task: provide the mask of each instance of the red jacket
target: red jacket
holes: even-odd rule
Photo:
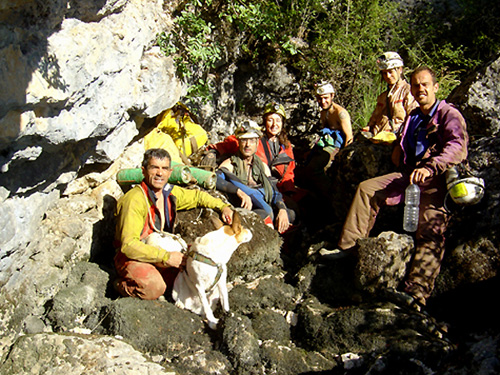
[[[294,158],[293,150],[291,146],[286,149],[284,145],[280,145],[280,150],[277,156],[273,159],[267,137],[263,136],[259,141],[258,147],[256,153],[259,158],[270,167],[272,175],[278,179],[277,184],[278,189],[281,193],[292,192],[296,191],[294,180],[294,171],[296,164]],[[237,138],[233,135],[227,137],[224,141],[207,146],[211,149],[214,149],[222,155],[227,154],[231,155],[237,153],[239,149],[239,143]]]

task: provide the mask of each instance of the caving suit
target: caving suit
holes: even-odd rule
[[[423,115],[419,108],[414,109],[404,123],[399,145],[402,157],[402,172],[396,172],[366,180],[359,185],[344,224],[339,243],[340,249],[347,249],[355,245],[357,239],[368,237],[380,208],[384,205],[396,205],[404,201],[404,192],[409,183],[409,176],[413,169],[423,167],[431,171],[431,176],[420,186],[421,194],[420,198],[419,223],[416,235],[416,251],[408,274],[406,291],[414,296],[423,304],[433,290],[435,279],[439,272],[444,252],[444,234],[448,220],[448,216],[444,208],[444,198],[446,194],[445,171],[451,166],[466,160],[468,137],[465,120],[457,109],[444,101],[436,102],[428,117]]]
[[[259,139],[256,155],[265,163],[269,166],[272,176],[277,179],[276,186],[281,193],[296,192],[294,171],[296,164],[294,158],[293,150],[291,146],[287,147],[284,145],[269,141],[268,136],[264,136]],[[231,135],[224,139],[224,141],[208,146],[209,149],[213,149],[222,155],[234,155],[238,153],[239,149],[239,142],[235,135]]]
[[[115,266],[119,277],[116,286],[121,295],[147,299],[155,299],[164,294],[167,286],[171,287],[179,269],[165,266],[170,254],[167,250],[145,244],[142,240],[154,231],[159,230],[172,233],[173,232],[177,209],[190,209],[198,207],[206,207],[221,210],[227,205],[222,200],[212,197],[208,193],[197,190],[184,189],[178,186],[168,184],[163,188],[164,207],[156,207],[157,197],[144,181],[139,185],[135,186],[120,199],[117,206],[117,220],[115,240],[116,253],[115,258]],[[164,211],[165,223],[161,229],[160,208]]]
[[[400,127],[403,123],[408,113],[409,113],[419,105],[414,99],[410,91],[410,85],[404,79],[400,79],[393,87],[385,91],[378,96],[376,106],[367,124],[369,130],[374,136],[383,131],[387,131],[397,133]]]
[[[271,180],[266,173],[267,167],[261,159],[255,154],[251,166],[248,174],[247,169],[239,155],[232,155],[230,159],[233,169],[233,173],[223,167],[217,170],[217,181],[216,186],[217,190],[228,193],[230,201],[235,205],[239,199],[236,194],[239,189],[246,193],[252,201],[252,211],[256,212],[263,219],[266,224],[272,224],[274,219],[275,210],[286,209],[290,223],[295,220],[295,212],[287,208],[283,200],[283,196],[275,187]]]

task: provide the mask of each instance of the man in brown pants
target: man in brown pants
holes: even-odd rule
[[[429,67],[419,67],[411,75],[411,92],[420,106],[409,114],[404,124],[398,144],[393,152],[393,160],[400,168],[402,172],[396,172],[366,180],[359,185],[347,216],[338,245],[340,250],[322,252],[326,257],[339,258],[353,252],[357,239],[367,237],[374,224],[380,208],[384,205],[396,205],[404,201],[404,191],[411,182],[419,185],[421,191],[418,229],[416,233],[416,252],[407,277],[405,291],[423,306],[433,290],[435,280],[439,272],[444,252],[444,234],[448,220],[448,216],[443,206],[446,193],[445,173],[448,168],[461,162],[466,159],[468,138],[465,121],[458,110],[443,100],[437,100],[436,95],[438,88],[435,74]]]

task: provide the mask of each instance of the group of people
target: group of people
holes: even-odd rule
[[[171,168],[171,159],[166,151],[159,149],[146,150],[142,167],[144,180],[120,199],[117,210],[116,249],[115,264],[118,276],[115,286],[121,295],[156,300],[171,285],[178,270],[185,262],[185,255],[146,245],[143,240],[154,231],[172,232],[177,209],[188,209],[201,206],[220,210],[224,222],[231,223],[234,206],[255,211],[265,223],[284,234],[296,223],[301,200],[307,192],[297,187],[294,180],[296,164],[292,146],[287,136],[285,107],[272,101],[264,107],[261,126],[249,119],[238,125],[235,132],[223,141],[209,146],[210,155],[218,161],[216,189],[226,193],[230,204],[199,190],[191,190],[168,184]],[[421,192],[419,225],[416,234],[416,252],[409,271],[404,291],[423,306],[430,295],[439,270],[444,251],[444,234],[448,218],[444,205],[446,190],[444,174],[448,168],[466,159],[468,138],[464,119],[457,109],[436,97],[438,86],[435,73],[429,67],[419,67],[412,72],[409,84],[404,78],[402,59],[396,52],[386,52],[376,61],[382,77],[388,88],[378,97],[376,107],[366,127],[362,129],[370,138],[387,131],[395,136],[393,159],[398,171],[366,180],[359,185],[343,227],[337,249],[323,252],[325,257],[336,259],[355,254],[357,239],[367,237],[382,206],[399,204],[403,198],[405,188],[411,183],[419,185]],[[306,161],[313,180],[323,187],[323,194],[328,194],[328,185],[322,183],[321,176],[340,150],[353,142],[353,133],[349,113],[334,101],[335,91],[332,83],[320,83],[315,88],[316,99],[321,110],[320,117],[321,128],[317,140]]]

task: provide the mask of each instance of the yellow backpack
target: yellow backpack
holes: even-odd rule
[[[169,153],[173,162],[181,163],[183,160],[178,149],[171,136],[163,132],[157,128],[153,128],[144,138],[144,146],[145,150],[153,148],[161,148],[167,150]]]
[[[157,129],[169,135],[172,139],[180,152],[183,156],[187,157],[194,153],[208,141],[208,136],[206,131],[198,124],[193,120],[193,116],[187,107],[181,103],[177,103],[175,106],[167,110],[158,116],[157,121]]]

